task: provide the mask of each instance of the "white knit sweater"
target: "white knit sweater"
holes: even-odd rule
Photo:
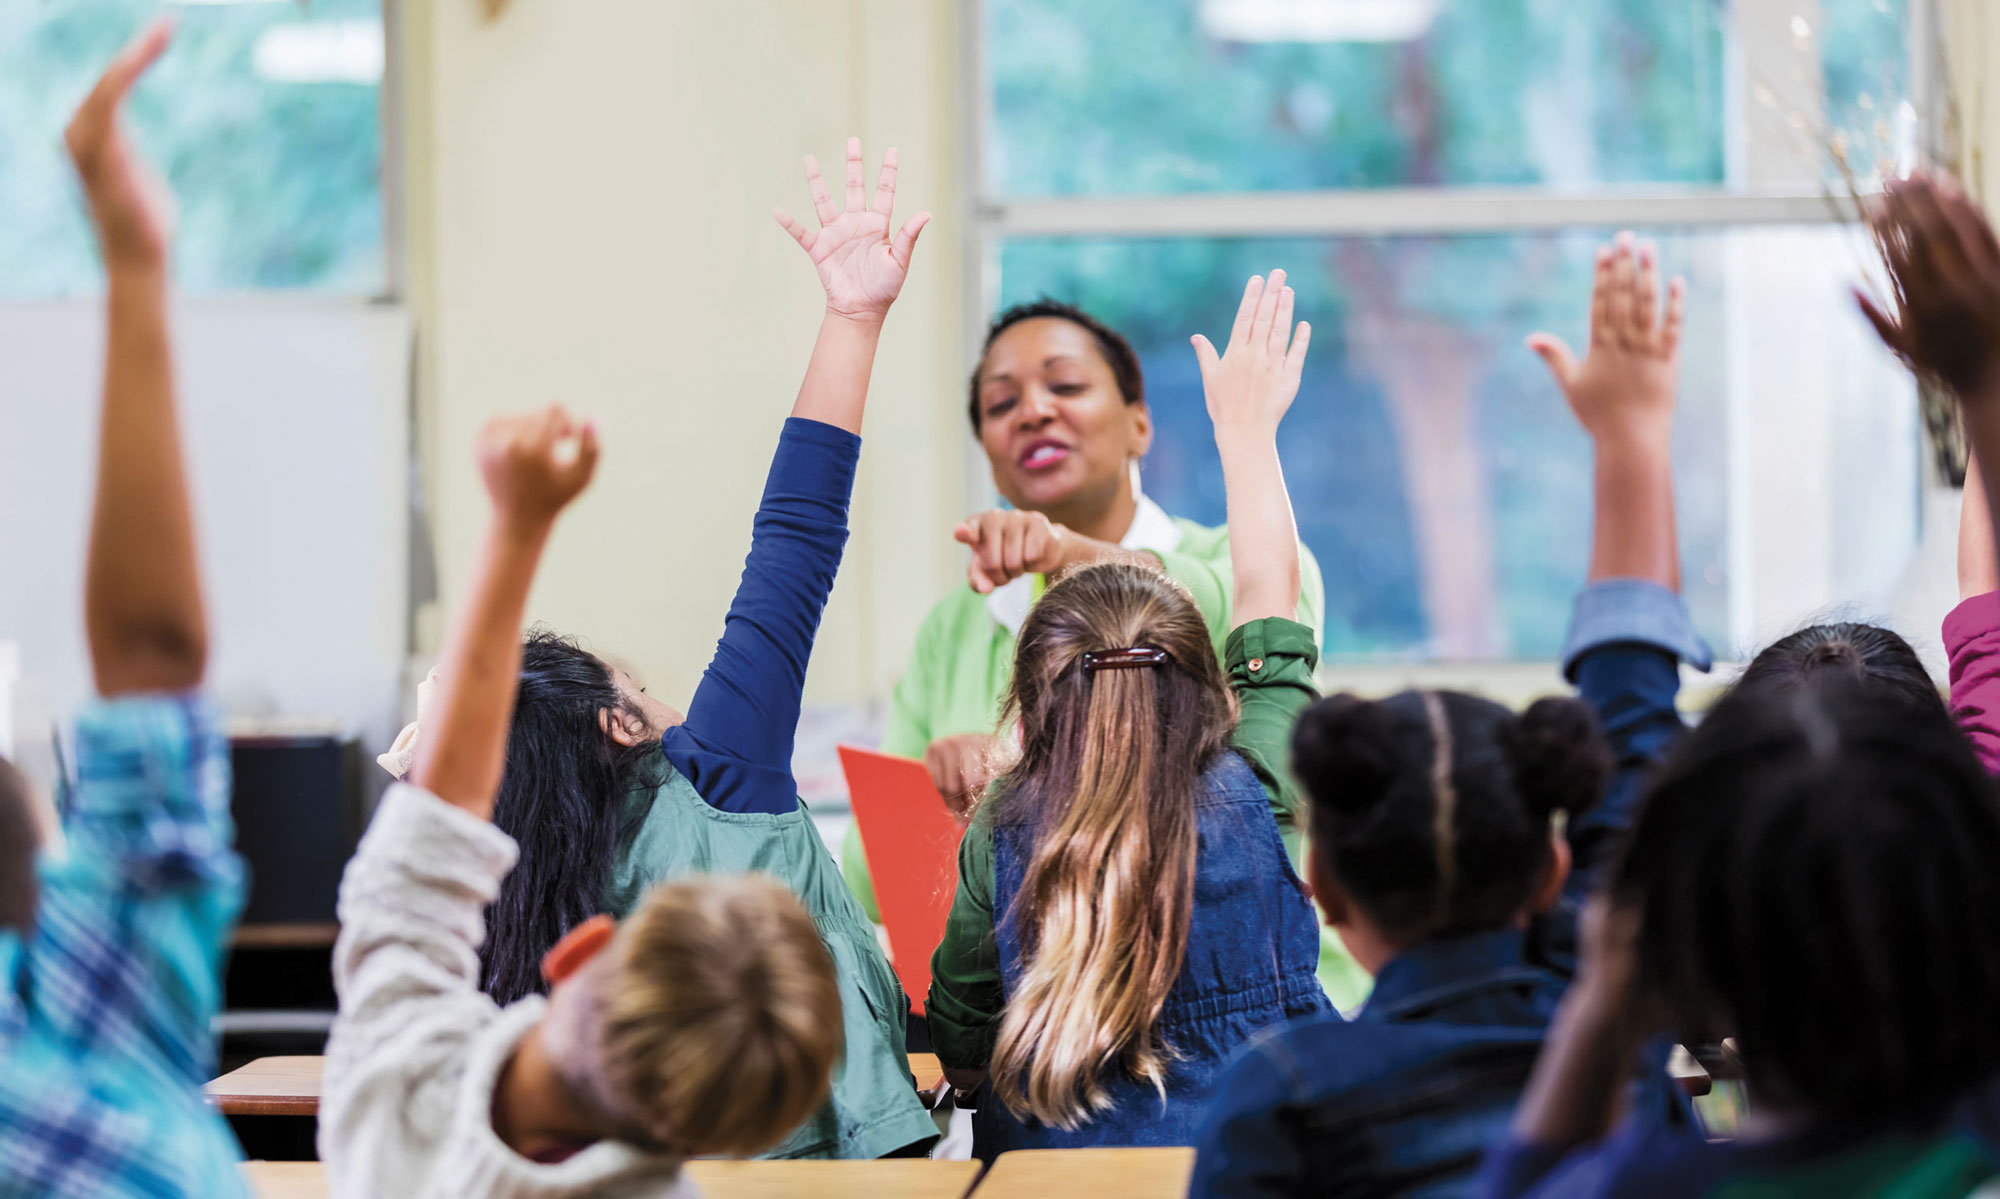
[[[557,1164],[540,1164],[514,1153],[492,1131],[491,1112],[496,1079],[521,1038],[539,1022],[546,1005],[538,996],[501,1009],[477,988],[479,946],[484,936],[483,911],[518,855],[514,841],[495,827],[411,785],[390,788],[345,873],[338,902],[341,931],[333,963],[340,1010],[328,1043],[317,1144],[336,1199],[442,1199],[455,1196],[536,1199],[585,1195],[685,1199],[698,1193],[679,1173],[679,1158],[647,1155],[621,1143],[600,1142]]]

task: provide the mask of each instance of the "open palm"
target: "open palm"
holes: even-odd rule
[[[872,203],[864,196],[863,163],[859,138],[847,139],[845,211],[835,207],[816,159],[808,154],[805,168],[820,228],[815,232],[781,210],[775,214],[779,222],[808,253],[819,274],[831,310],[847,317],[881,320],[898,295],[906,277],[917,236],[931,218],[926,211],[911,217],[891,239],[891,226],[897,174],[897,150],[887,150]]]

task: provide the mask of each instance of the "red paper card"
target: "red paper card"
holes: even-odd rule
[[[918,1012],[922,1013],[929,989],[931,955],[942,939],[957,880],[957,853],[962,830],[947,810],[922,762],[841,744],[838,750],[891,952],[892,964]]]

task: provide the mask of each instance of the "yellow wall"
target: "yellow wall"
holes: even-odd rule
[[[871,395],[851,543],[816,651],[808,702],[849,703],[883,694],[900,667],[918,619],[961,569],[949,535],[964,492],[958,147],[956,6],[925,0],[517,0],[497,23],[485,23],[474,0],[414,0],[404,8],[410,293],[421,331],[420,426],[446,611],[461,593],[486,508],[468,445],[487,416],[558,399],[599,418],[609,445],[594,486],[562,523],[531,602],[530,617],[583,636],[599,651],[630,663],[662,695],[683,704],[711,651],[739,572],[767,461],[807,360],[823,299],[810,262],[769,216],[774,203],[811,219],[800,159],[809,150],[837,173],[845,134],[859,134],[872,164],[889,143],[901,148],[900,217],[926,206],[937,214],[887,329]],[[425,652],[436,646],[436,613],[419,622]]]

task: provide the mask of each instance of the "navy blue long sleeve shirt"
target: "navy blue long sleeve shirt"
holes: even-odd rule
[[[799,800],[791,763],[810,653],[848,534],[848,513],[861,443],[858,435],[820,422],[791,417],[785,423],[753,526],[751,549],[717,649],[690,703],[685,723],[668,730],[661,741],[667,758],[709,804],[724,811],[774,813],[792,812]]]

